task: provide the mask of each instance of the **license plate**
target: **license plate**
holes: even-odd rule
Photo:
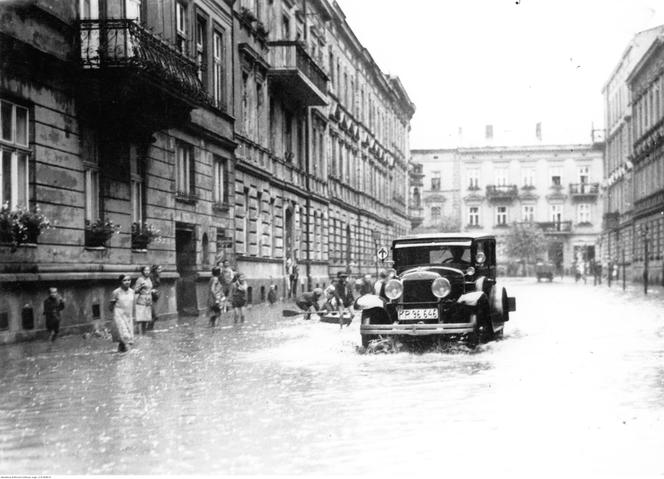
[[[438,309],[432,308],[430,309],[405,309],[401,310],[398,314],[398,320],[416,320],[439,319]]]

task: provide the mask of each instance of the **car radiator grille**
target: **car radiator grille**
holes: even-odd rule
[[[429,279],[423,280],[403,280],[404,291],[403,296],[403,303],[409,303],[438,302],[438,298],[432,294],[431,287],[433,280]],[[464,293],[464,289],[465,285],[463,276],[449,275],[445,277],[450,281],[452,291],[448,298],[457,298]]]

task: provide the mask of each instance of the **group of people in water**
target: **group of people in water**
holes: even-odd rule
[[[109,305],[110,310],[113,314],[113,320],[117,334],[119,352],[126,352],[134,342],[134,334],[143,335],[147,330],[152,328],[156,319],[155,305],[160,296],[159,287],[160,283],[161,265],[144,266],[139,276],[131,287],[132,277],[128,274],[124,274],[119,277],[120,286],[113,291]]]
[[[319,287],[304,293],[296,299],[295,303],[304,313],[319,312],[337,312],[342,313],[351,309],[357,297],[367,294],[374,294],[386,299],[385,292],[385,284],[397,274],[395,270],[380,269],[376,281],[369,273],[355,280],[345,273],[339,273],[330,285],[324,289]]]

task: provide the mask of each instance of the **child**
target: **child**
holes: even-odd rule
[[[268,294],[267,297],[270,304],[271,305],[272,305],[276,302],[278,298],[277,297],[276,285],[272,284],[271,284],[269,288]]]
[[[240,323],[243,323],[245,318],[245,306],[247,302],[247,297],[248,285],[244,273],[238,273],[238,280],[233,285],[231,290],[233,311],[234,324],[238,322],[238,316]]]
[[[113,319],[118,331],[119,337],[119,343],[118,352],[126,352],[129,344],[133,344],[133,316],[135,297],[134,291],[130,288],[131,280],[130,275],[121,275],[119,278],[121,286],[113,291],[110,303],[110,309],[113,313]]]
[[[223,290],[223,286],[220,280],[221,270],[218,266],[212,269],[212,275],[209,282],[208,293],[209,324],[212,327],[216,326],[216,322],[224,308],[224,304],[226,300]]]
[[[49,296],[43,301],[43,309],[46,322],[46,326],[50,336],[50,341],[55,341],[57,335],[59,331],[59,326],[61,318],[60,313],[65,308],[65,303],[62,297],[58,293],[58,289],[52,286],[49,290]]]

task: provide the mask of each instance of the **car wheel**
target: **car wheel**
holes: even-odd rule
[[[376,336],[374,335],[361,335],[362,346],[365,348],[367,348],[368,347],[370,342],[376,339]]]
[[[475,320],[475,327],[472,333],[468,334],[467,341],[469,347],[474,348],[480,344],[491,340],[494,336],[494,334],[488,312],[487,308],[481,308],[477,313],[473,315]]]

